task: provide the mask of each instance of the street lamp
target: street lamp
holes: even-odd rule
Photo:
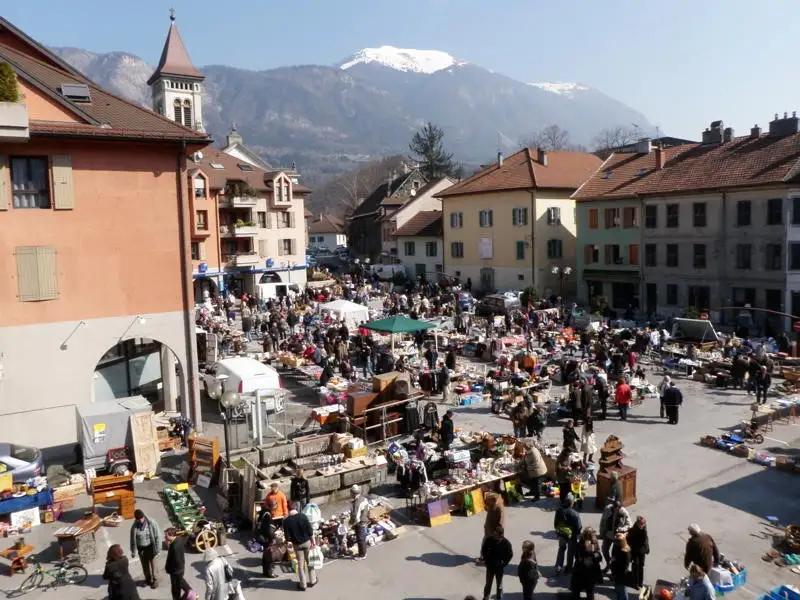
[[[563,291],[564,279],[570,276],[572,272],[572,268],[568,266],[562,267],[555,265],[551,268],[551,272],[554,276],[558,277],[560,286],[560,291],[559,295],[563,300]]]
[[[225,442],[226,462],[229,468],[231,463],[230,458],[229,422],[230,420],[230,408],[240,403],[240,397],[237,392],[229,391],[225,391],[219,399],[219,401],[225,411],[222,413],[224,424],[224,434]]]

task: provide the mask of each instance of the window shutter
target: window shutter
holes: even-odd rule
[[[493,210],[489,209],[487,212],[488,216],[488,225],[489,227],[493,226]]]
[[[266,224],[266,228],[268,229],[272,228],[272,213],[270,212],[266,212],[265,217]]]
[[[592,255],[593,249],[592,245],[588,244],[590,245],[585,245],[584,250],[584,264],[591,264],[592,262]]]
[[[639,244],[633,244],[629,246],[629,263],[632,265],[639,265]]]
[[[268,254],[268,248],[267,250],[268,241],[266,240],[259,240],[258,243],[258,248],[259,256],[262,258],[266,258]]]
[[[51,157],[51,164],[53,187],[53,205],[56,210],[69,210],[74,209],[75,205],[73,185],[72,168],[71,155],[56,155]]]
[[[207,256],[206,251],[206,244],[203,242],[199,242],[198,245],[198,249],[199,259],[202,260],[206,260]]]
[[[294,229],[295,225],[295,214],[292,210],[292,212],[289,212],[289,227]]]
[[[611,264],[612,262],[612,254],[613,252],[612,245],[606,245],[604,247],[605,260],[605,264]]]
[[[11,196],[10,173],[5,156],[0,156],[0,210],[8,210],[10,205]]]
[[[47,246],[25,246],[15,248],[15,254],[17,266],[18,290],[18,300],[23,301],[32,301],[58,299],[58,283],[55,248]]]

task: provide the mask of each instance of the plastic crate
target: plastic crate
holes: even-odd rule
[[[747,580],[747,569],[742,569],[740,572],[732,575],[732,585],[722,586],[714,585],[717,596],[724,596],[745,584]]]

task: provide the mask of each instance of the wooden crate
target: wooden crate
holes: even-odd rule
[[[86,493],[86,488],[84,483],[77,483],[75,484],[70,484],[53,489],[54,502],[59,502],[65,499],[71,499],[79,495]]]

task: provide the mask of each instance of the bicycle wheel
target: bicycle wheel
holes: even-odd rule
[[[63,578],[64,582],[68,584],[79,584],[87,579],[88,575],[86,568],[80,565],[72,565],[65,567]]]
[[[26,593],[40,586],[43,580],[43,573],[36,571],[34,571],[21,583],[18,589],[21,593]]]

